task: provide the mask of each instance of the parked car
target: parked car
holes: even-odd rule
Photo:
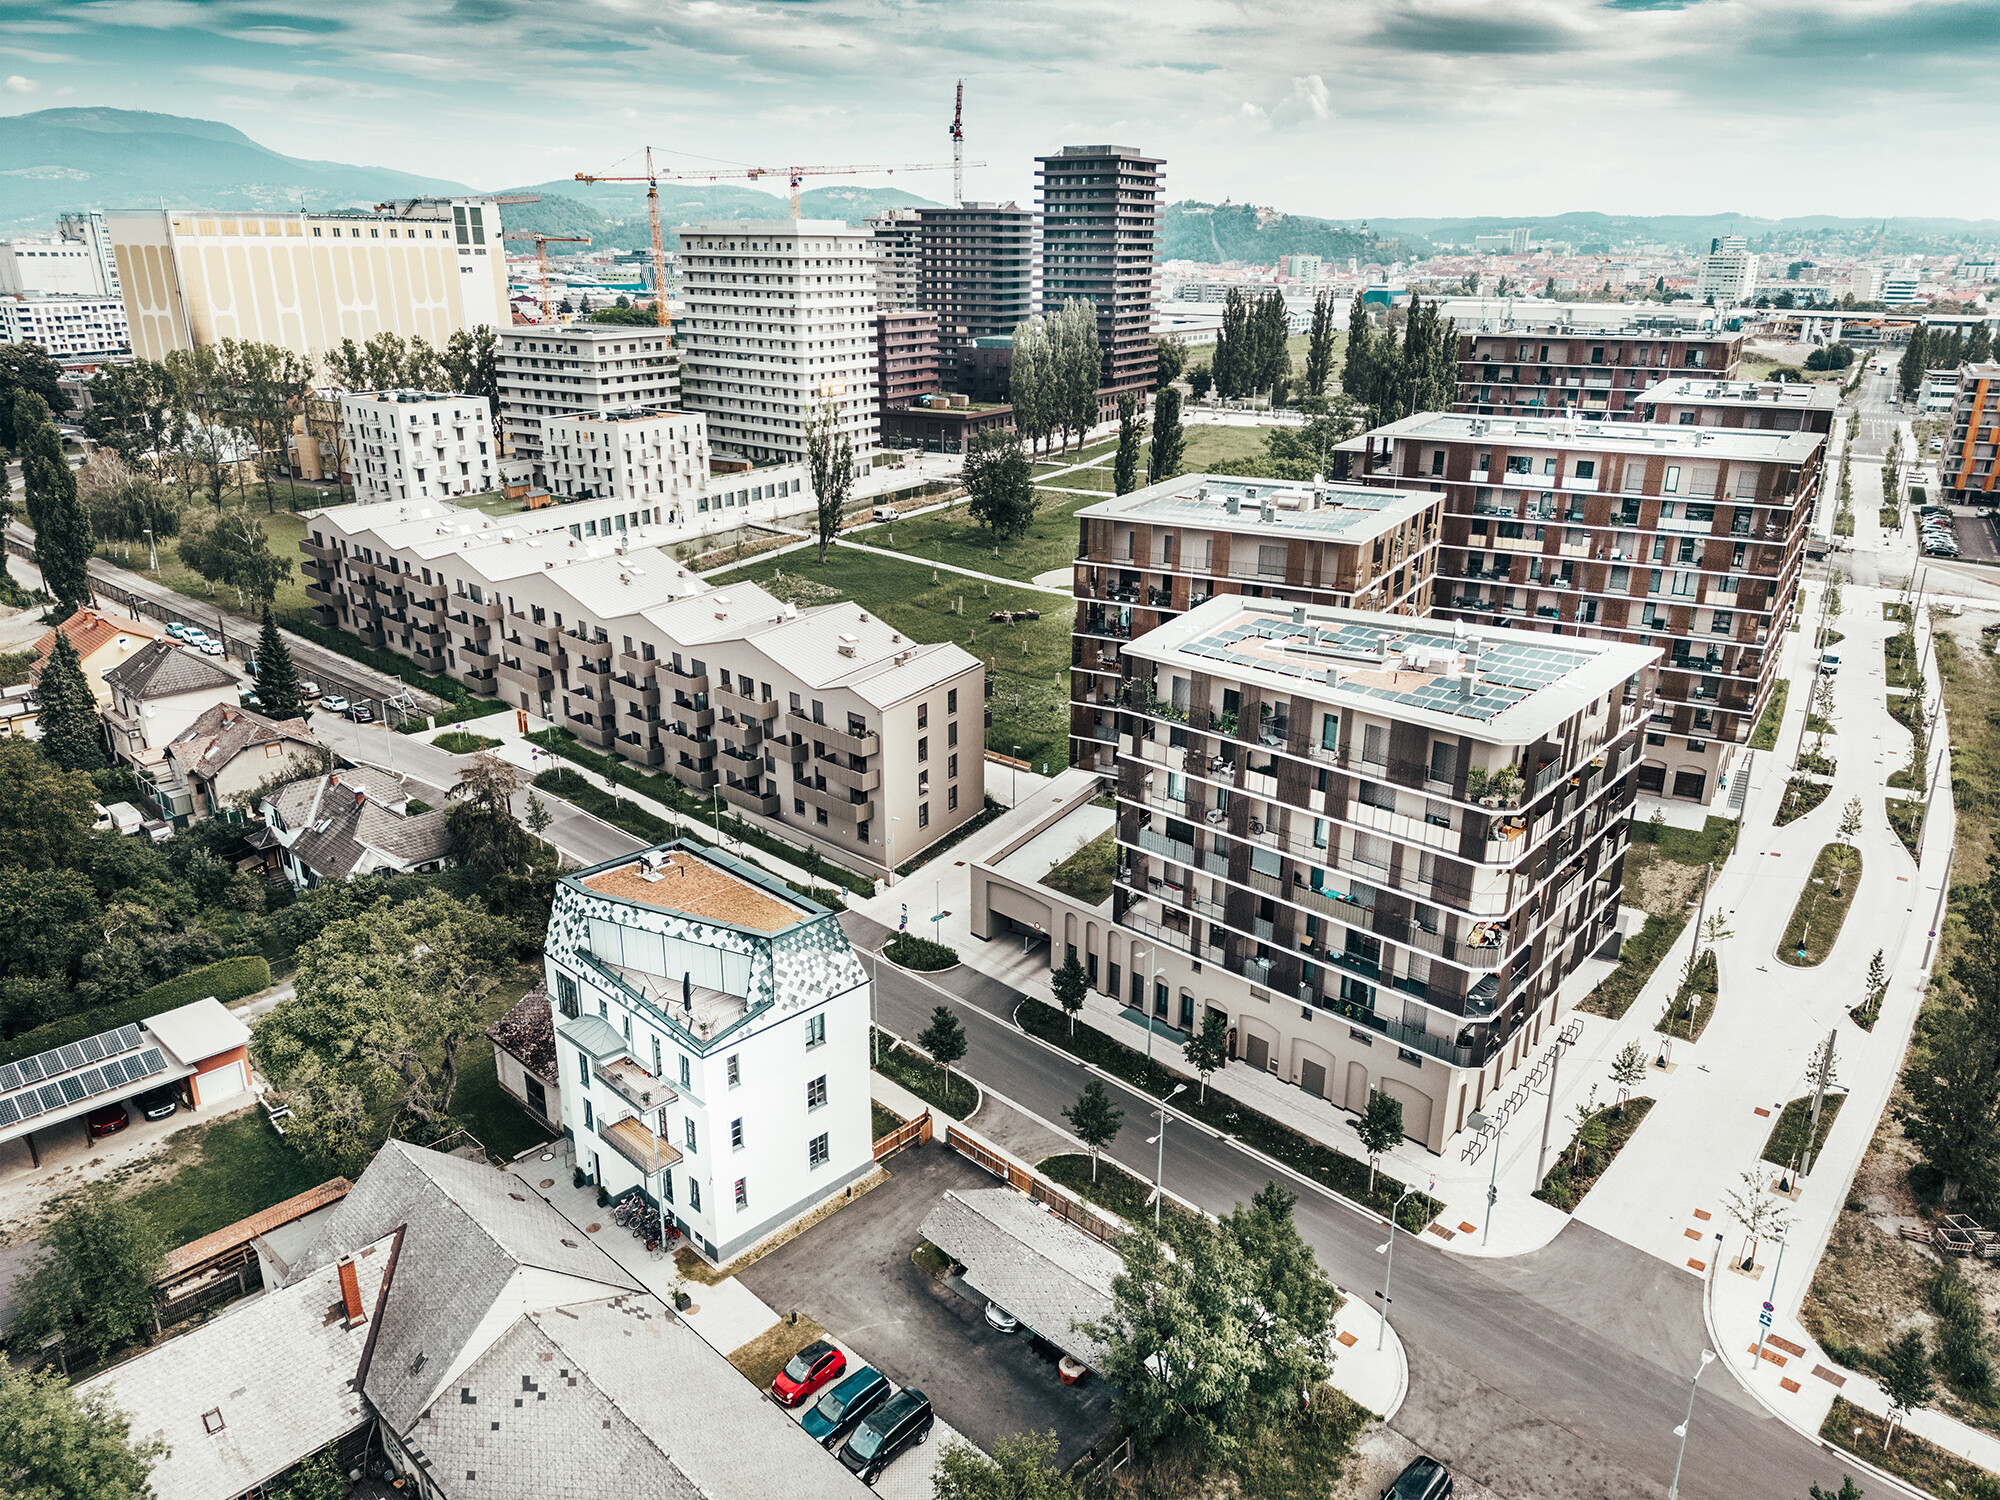
[[[872,520],[876,522],[891,522],[898,518],[899,512],[895,506],[890,505],[872,507]]]
[[[256,692],[247,686],[239,691],[239,706],[255,710],[262,708],[261,701]]]
[[[774,1380],[771,1394],[785,1407],[797,1406],[814,1392],[842,1375],[846,1368],[846,1355],[828,1340],[817,1340],[795,1355]]]
[[[212,638],[205,638],[197,644],[203,654],[211,656],[222,656],[226,654],[223,644],[219,641]]]
[[[186,641],[189,637],[189,628],[177,622],[170,622],[165,628],[166,635],[178,641]]]
[[[350,706],[348,700],[343,696],[335,694],[329,694],[320,698],[319,703],[322,710],[332,713],[345,714]]]
[[[984,1311],[984,1317],[987,1324],[1001,1334],[1010,1335],[1017,1331],[1019,1325],[1017,1319],[997,1304],[989,1300]]]
[[[1381,1491],[1381,1500],[1445,1500],[1453,1494],[1453,1480],[1447,1469],[1437,1460],[1426,1455],[1412,1460],[1389,1488]]]
[[[364,704],[353,704],[346,711],[347,716],[358,724],[365,724],[373,722],[374,716],[371,709]]]
[[[1818,665],[1818,670],[1821,675],[1833,676],[1837,674],[1840,664],[1840,656],[1833,652],[1823,652]]]
[[[93,803],[94,820],[93,825],[93,831],[111,831],[114,826],[114,821],[110,814],[102,804]]]
[[[920,1390],[905,1387],[864,1420],[839,1451],[842,1464],[871,1486],[884,1468],[907,1447],[925,1442],[936,1418],[929,1398]]]
[[[89,1136],[93,1139],[102,1138],[126,1129],[129,1123],[128,1115],[121,1104],[111,1102],[88,1113],[86,1117]]]
[[[826,1448],[836,1450],[862,1419],[889,1397],[892,1387],[887,1378],[871,1367],[863,1366],[845,1377],[823,1395],[801,1420],[802,1429]]]
[[[178,1093],[173,1085],[164,1085],[139,1095],[131,1101],[147,1121],[161,1120],[172,1116],[179,1107]]]
[[[300,682],[300,695],[302,700],[309,701],[320,696],[320,686],[315,680],[307,679]]]

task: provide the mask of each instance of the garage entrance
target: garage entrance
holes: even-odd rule
[[[1385,1079],[1380,1083],[1381,1091],[1398,1100],[1403,1106],[1403,1127],[1405,1137],[1427,1145],[1430,1137],[1433,1102],[1430,1096],[1399,1080]]]

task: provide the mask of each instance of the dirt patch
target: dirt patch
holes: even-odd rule
[[[832,602],[845,597],[842,591],[811,579],[800,573],[786,573],[781,566],[774,577],[763,581],[760,586],[778,600],[808,607]]]
[[[1634,846],[1628,852],[1628,860],[1644,860],[1634,876],[1628,877],[1627,889],[1638,897],[1636,903],[1650,915],[1669,916],[1683,912],[1699,895],[1705,868],[1663,859],[1655,851]]]
[[[734,1351],[729,1357],[730,1362],[760,1390],[766,1390],[791,1358],[814,1341],[828,1337],[826,1330],[810,1318],[800,1314],[795,1322],[781,1321],[755,1339]]]

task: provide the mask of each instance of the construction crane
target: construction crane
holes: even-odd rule
[[[950,129],[950,134],[953,144],[953,200],[955,205],[962,205],[964,201],[963,188],[963,130],[962,125],[963,79],[957,81],[954,116]]]
[[[829,165],[797,166],[780,169],[761,167],[732,170],[667,173],[660,175],[675,181],[716,181],[728,179],[759,180],[763,178],[782,175],[788,177],[790,192],[790,214],[795,221],[801,217],[800,194],[802,177],[823,175],[844,176],[877,173],[962,170],[962,164],[956,163],[904,163],[885,165]],[[984,167],[984,162],[971,164]]]
[[[551,275],[546,247],[551,242],[591,243],[591,236],[556,236],[533,231],[511,230],[503,233],[503,240],[531,240],[535,242],[541,293],[540,303],[543,325],[551,324],[554,320],[551,287]]]
[[[651,147],[646,150],[646,170],[642,176],[617,176],[576,173],[575,180],[588,184],[603,182],[644,182],[648,184],[647,207],[650,226],[656,322],[661,329],[671,333],[671,322],[658,194],[659,173],[654,170]]]

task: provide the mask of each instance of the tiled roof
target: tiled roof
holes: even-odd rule
[[[290,744],[312,750],[319,746],[304,717],[278,722],[237,706],[220,704],[209,707],[167,747],[167,755],[183,773],[213,778],[245,750],[275,744]]]
[[[555,1078],[559,1065],[555,1048],[551,1007],[545,982],[537,982],[507,1013],[487,1029],[487,1035],[495,1044],[517,1058],[529,1072],[539,1075],[545,1080]]]
[[[236,1223],[173,1249],[166,1255],[162,1279],[170,1279],[218,1255],[247,1243],[257,1237],[339,1201],[351,1190],[352,1184],[344,1177],[336,1177],[320,1185],[285,1200]]]
[[[67,620],[45,632],[35,641],[32,649],[39,662],[51,650],[58,630],[67,637],[80,657],[86,658],[121,635],[152,641],[165,638],[163,630],[142,622],[118,620],[92,609],[79,609]]]
[[[442,860],[449,851],[448,810],[440,808],[414,815],[398,810],[407,802],[407,792],[392,776],[362,768],[348,768],[332,775],[282,787],[271,799],[287,829],[298,833],[290,848],[293,856],[321,878],[336,879],[367,873],[382,864],[407,869]]]
[[[1100,1320],[1112,1312],[1111,1281],[1123,1270],[1120,1254],[1010,1187],[968,1191],[948,1190],[925,1221],[922,1236],[966,1268],[964,1281],[1046,1339],[1090,1365],[1100,1363],[1103,1347],[1074,1329],[1074,1323]]]
[[[154,640],[130,659],[104,672],[104,680],[126,696],[142,700],[155,700],[236,685],[238,679],[230,672],[199,653],[167,640]]]

